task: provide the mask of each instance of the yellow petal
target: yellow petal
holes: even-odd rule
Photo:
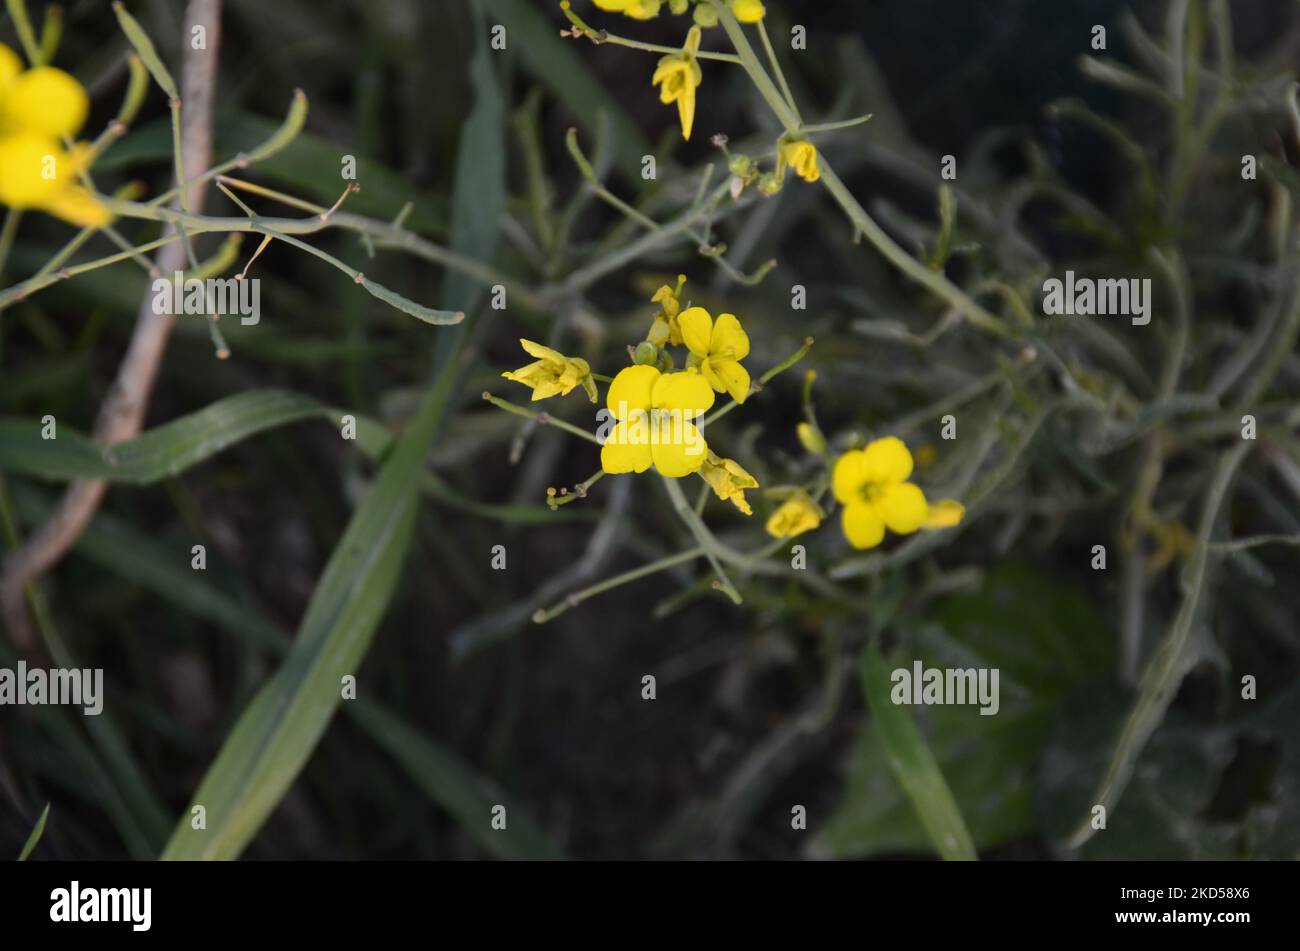
[[[630,4],[633,0],[592,0],[599,9],[608,12],[623,12]]]
[[[695,84],[687,80],[677,98],[680,122],[682,129],[683,139],[689,141],[691,134],[695,113]]]
[[[876,509],[889,529],[898,534],[909,534],[916,531],[925,523],[928,513],[928,505],[921,489],[913,483],[902,482],[885,485],[875,501]]]
[[[78,185],[72,185],[59,190],[41,206],[43,210],[69,223],[82,228],[102,228],[111,222],[112,216],[104,205],[99,202],[88,190]]]
[[[68,73],[52,67],[37,67],[20,74],[7,88],[3,105],[5,123],[12,128],[33,131],[56,137],[74,135],[84,123],[89,109],[89,99],[83,87]]]
[[[749,394],[751,381],[748,371],[739,363],[733,360],[720,360],[712,359],[702,364],[702,369],[706,367],[711,369],[716,377],[723,384],[720,388],[716,387],[726,392],[738,403],[743,403]]]
[[[854,504],[846,505],[842,511],[842,526],[845,536],[853,547],[859,549],[868,549],[876,547],[884,538],[885,524],[875,507],[866,503],[859,502]]]
[[[698,357],[703,358],[708,356],[713,329],[713,321],[707,310],[698,306],[693,306],[680,313],[678,321],[684,343],[690,351]]]
[[[769,519],[765,527],[768,534],[777,538],[794,537],[819,527],[823,512],[804,494],[800,493],[784,502]]]
[[[4,44],[0,44],[0,93],[1,95],[23,70],[21,59],[13,50]]]
[[[0,137],[0,203],[19,209],[41,207],[59,191],[73,183],[66,154],[55,139],[35,132],[25,131]]]
[[[653,463],[647,419],[644,414],[637,414],[633,422],[619,422],[610,433],[601,449],[601,467],[608,474],[615,474],[646,471]]]
[[[532,356],[539,359],[556,363],[563,363],[566,359],[564,355],[553,349],[535,342],[521,338],[520,343],[523,349]]]
[[[650,404],[654,409],[680,412],[686,416],[694,416],[706,412],[714,404],[714,396],[712,388],[701,374],[693,370],[687,370],[661,375],[654,385]]]
[[[741,361],[750,353],[750,342],[738,319],[733,314],[725,313],[719,315],[712,331],[709,347],[709,353]]]
[[[926,521],[922,527],[926,529],[940,529],[954,526],[960,523],[964,516],[966,510],[962,504],[954,500],[945,499],[930,504]]]
[[[655,367],[644,365],[636,365],[623,369],[616,375],[607,392],[607,406],[617,419],[627,420],[636,411],[648,411],[651,407],[651,395],[655,384],[660,378],[661,374]]]
[[[833,469],[832,486],[835,497],[842,505],[861,501],[863,488],[870,482],[865,452],[861,450],[850,450],[838,458]]]
[[[900,438],[889,436],[869,442],[864,451],[868,481],[879,484],[905,481],[912,474],[913,462],[910,452]]]
[[[655,469],[664,476],[678,478],[691,474],[702,466],[707,456],[707,445],[701,433],[691,422],[674,421],[670,424],[651,425],[651,450]]]

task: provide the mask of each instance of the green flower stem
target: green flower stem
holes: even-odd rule
[[[551,425],[591,442],[598,446],[602,445],[595,434],[582,429],[556,417],[547,412],[538,412],[517,405],[485,391],[482,395],[484,400],[501,409],[514,415],[533,420],[545,425]]]
[[[759,388],[767,383],[777,375],[803,359],[811,348],[814,342],[814,338],[808,337],[797,351],[781,363],[770,369],[759,378]],[[716,410],[701,422],[701,427],[708,426],[740,405],[735,400],[731,400],[725,405]]]
[[[565,0],[560,6],[568,20],[576,27],[576,31],[597,45],[608,43],[648,52],[670,55],[682,53],[681,48],[677,48],[641,42],[612,34],[605,30],[597,30],[589,25],[573,12],[569,3]],[[695,54],[696,58],[740,64],[740,58],[732,54],[700,51]]]
[[[585,498],[591,487],[607,474],[601,468],[587,479],[575,486],[574,491],[563,494],[551,494],[554,490],[548,490],[547,506],[553,511],[580,498]]]
[[[663,483],[675,510],[696,538],[718,578],[715,585],[736,605],[743,603],[743,599],[730,580],[722,567],[719,559],[724,555],[723,547],[717,542],[689,503],[676,479],[662,476]]]
[[[780,86],[786,103],[802,128],[803,123],[801,116],[787,80],[777,58],[766,29],[764,20],[760,19],[757,24],[758,31],[769,62]]]
[[[3,223],[0,227],[0,275],[3,274],[9,255],[11,251],[22,215],[19,210],[9,209],[6,214]]]
[[[45,61],[28,13],[25,0],[6,0],[6,5],[22,47],[30,65],[35,68],[45,65]]]
[[[135,246],[128,252],[121,252],[51,273],[42,274],[0,291],[0,312],[16,302],[26,299],[30,294],[68,278],[132,258],[134,254],[148,252],[178,240],[179,236],[174,233],[150,242]]]
[[[533,621],[539,624],[548,622],[568,610],[597,595],[648,576],[691,561],[705,554],[704,547],[695,547],[652,562],[610,578],[574,593],[569,594],[561,601],[549,608],[537,610],[532,617]]]
[[[1014,336],[1002,321],[982,307],[941,274],[933,271],[898,245],[869,215],[834,172],[824,156],[819,155],[820,179],[852,223],[857,233],[862,235],[894,266],[958,310],[973,324],[986,331],[1002,337]],[[797,114],[787,104],[759,61],[742,28],[726,4],[711,0],[720,22],[735,48],[743,66],[760,93],[790,135],[800,135],[801,123]]]

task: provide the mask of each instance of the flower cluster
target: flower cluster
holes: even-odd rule
[[[66,149],[63,143],[79,132],[88,115],[89,103],[85,89],[69,74],[53,67],[41,66],[24,70],[17,54],[0,44],[0,203],[16,210],[42,210],[80,227],[101,227],[110,221],[109,213],[77,179],[90,162],[90,148],[83,144]]]
[[[595,6],[607,12],[621,13],[631,19],[648,20],[657,17],[665,5],[673,15],[681,15],[691,8],[695,22],[707,28],[717,24],[717,14],[709,3],[699,3],[695,0],[629,0],[594,0]],[[728,0],[728,8],[741,23],[755,23],[763,19],[766,11],[761,0]]]

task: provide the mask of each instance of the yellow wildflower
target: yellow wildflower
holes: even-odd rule
[[[111,219],[107,211],[88,190],[79,185],[76,177],[88,165],[90,154],[87,146],[77,146],[68,152],[60,141],[75,134],[84,122],[90,106],[84,88],[69,74],[49,66],[22,71],[20,59],[7,47],[0,44],[0,203],[19,210],[42,210],[82,227],[102,227]]]
[[[913,460],[904,443],[895,436],[874,440],[863,449],[848,451],[837,460],[832,475],[832,485],[835,497],[843,505],[842,522],[843,531],[854,548],[872,549],[883,540],[886,527],[898,534],[909,534],[918,530],[927,520],[929,508],[922,489],[907,481],[913,470]]]
[[[658,15],[661,5],[661,0],[594,0],[595,4],[599,9],[609,12],[617,12],[634,19],[643,20],[652,19]]]
[[[538,359],[533,363],[519,369],[502,373],[505,378],[533,388],[532,400],[540,400],[556,395],[566,395],[577,386],[582,386],[592,403],[598,400],[596,385],[591,375],[589,364],[584,359],[568,357],[546,346],[521,338],[520,343],[524,350]]]
[[[695,90],[702,82],[702,72],[695,55],[698,51],[702,34],[698,26],[692,26],[688,33],[682,52],[667,55],[661,58],[652,79],[652,85],[661,85],[660,94],[662,104],[677,102],[683,138],[689,141],[695,114]]]
[[[824,511],[804,490],[800,489],[793,493],[769,518],[765,527],[768,534],[776,538],[794,537],[817,528],[824,516]]]
[[[759,484],[756,479],[734,460],[719,457],[710,450],[700,470],[700,474],[712,489],[719,499],[725,501],[730,500],[744,515],[752,515],[752,510],[744,495],[744,490],[757,488]]]
[[[729,393],[737,403],[744,403],[750,388],[750,374],[739,362],[748,355],[750,347],[749,340],[738,319],[733,314],[720,314],[715,323],[705,308],[695,306],[681,313],[678,320],[684,342],[691,354],[689,360],[692,365],[697,365],[715,391]]]
[[[816,149],[811,142],[803,139],[782,140],[779,149],[779,159],[782,164],[791,166],[797,175],[809,183],[818,181],[820,177]]]
[[[694,421],[712,406],[715,396],[705,379],[695,370],[663,374],[654,366],[636,365],[621,370],[609,386],[606,404],[615,423],[604,442],[601,453],[602,469],[609,474],[646,471],[652,466],[663,476],[683,477],[699,469],[707,457],[707,444]]]

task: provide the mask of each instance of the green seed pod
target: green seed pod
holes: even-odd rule
[[[638,365],[656,365],[660,358],[661,352],[657,346],[649,340],[645,340],[637,345],[634,352],[634,362]]]

